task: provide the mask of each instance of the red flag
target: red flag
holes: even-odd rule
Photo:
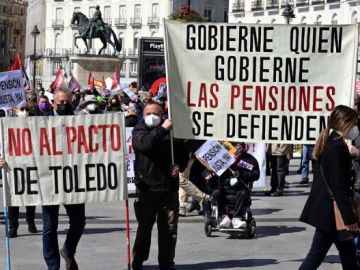
[[[117,68],[116,67],[113,75],[113,79],[112,83],[111,90],[117,88],[120,82],[120,76]]]
[[[56,74],[55,80],[53,81],[51,85],[52,89],[56,90],[57,89],[61,87],[65,80],[65,79],[62,73],[61,69],[59,69]]]
[[[21,59],[19,54],[16,54],[15,58],[9,69],[10,71],[17,70],[21,70],[22,68],[22,64]]]
[[[96,88],[95,87],[95,79],[91,72],[90,71],[88,78],[88,85],[90,89]]]

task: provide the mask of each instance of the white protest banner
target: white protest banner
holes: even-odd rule
[[[219,176],[223,173],[235,162],[234,158],[220,142],[216,141],[206,141],[195,153],[195,155],[199,161],[203,164],[208,168]]]
[[[267,142],[313,144],[319,133],[326,125],[328,116],[336,105],[353,106],[357,56],[358,30],[357,25],[284,25],[185,23],[165,21],[166,66],[172,118],[176,124],[174,128],[174,137],[211,140],[239,140],[247,142],[263,141]]]
[[[22,103],[26,103],[24,86],[23,75],[21,70],[17,70],[13,71],[5,72],[0,72],[0,108],[5,109],[9,109],[17,106]]]
[[[1,118],[1,127],[3,155],[8,165],[5,169],[6,174],[4,178],[4,200],[6,206],[47,205],[70,204],[112,201],[122,200],[127,198],[125,147],[125,137],[124,118],[123,114],[100,114],[94,115],[43,117],[9,118]]]
[[[133,128],[131,127],[127,127],[126,130],[126,137],[127,157],[127,179],[128,193],[134,194],[136,191],[134,180],[135,175],[134,170],[135,155],[134,151],[132,147],[132,132]]]

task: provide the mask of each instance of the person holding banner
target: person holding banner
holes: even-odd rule
[[[77,270],[78,266],[75,260],[74,256],[76,252],[76,248],[81,237],[85,226],[85,204],[69,204],[64,206],[69,219],[69,224],[70,224],[63,247],[59,250],[57,233],[59,210],[60,205],[46,205],[42,206],[43,214],[43,255],[49,270],[60,270],[60,255],[66,261],[66,270]],[[54,116],[65,115],[74,115],[72,107],[72,96],[70,91],[65,88],[60,88],[55,92],[54,101]]]
[[[10,238],[14,238],[18,236],[17,231],[18,231],[19,223],[18,218],[19,220],[19,207],[13,206],[15,207],[8,207],[9,221],[9,236]],[[28,231],[31,233],[36,233],[38,232],[37,228],[35,224],[35,213],[36,207],[34,206],[26,206],[26,219],[28,226]],[[19,104],[15,109],[15,116],[18,117],[25,117],[28,115],[28,111],[27,106],[23,104]],[[2,168],[5,164],[6,163],[4,159],[0,158],[0,168]]]
[[[135,152],[135,166],[134,164],[136,190],[138,198],[134,203],[134,208],[138,224],[135,242],[133,248],[133,256],[132,269],[137,270],[143,269],[143,262],[147,260],[149,255],[151,239],[151,235],[153,224],[157,221],[158,230],[159,252],[158,258],[159,264],[161,270],[169,270],[174,269],[175,248],[177,239],[177,228],[179,213],[179,202],[178,198],[179,182],[179,173],[185,165],[186,159],[181,160],[181,152],[176,152],[177,165],[171,163],[171,148],[170,131],[173,127],[173,123],[170,119],[162,120],[163,115],[163,111],[159,104],[155,103],[150,103],[145,106],[143,114],[144,119],[139,122],[135,127],[132,133],[132,145]]]
[[[347,146],[343,139],[351,139],[350,134],[354,131],[359,132],[357,126],[358,116],[356,111],[346,106],[340,105],[334,108],[329,118],[328,125],[320,134],[313,151],[313,157],[317,160],[314,180],[313,182],[310,193],[299,220],[316,228],[311,247],[299,270],[308,270],[317,269],[321,264],[332,244],[338,249],[343,270],[354,270],[359,269],[357,262],[352,232],[354,233],[358,231],[359,227],[349,198],[353,196],[352,188],[353,184],[351,174],[351,157]],[[336,202],[346,228],[346,230],[337,230],[334,211],[334,202]]]

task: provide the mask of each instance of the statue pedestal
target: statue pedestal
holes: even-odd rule
[[[96,55],[75,55],[70,57],[70,62],[72,66],[72,72],[73,76],[77,79],[81,87],[85,89],[88,88],[88,78],[90,71],[95,78],[95,79],[101,81],[104,76],[105,80],[108,77],[113,78],[113,75],[116,68],[119,71],[121,67],[122,59],[115,56],[101,55],[100,56]]]

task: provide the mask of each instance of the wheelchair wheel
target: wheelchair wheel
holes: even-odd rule
[[[205,229],[204,227],[205,231],[205,235],[208,237],[211,237],[212,235],[212,228],[211,224],[207,223],[206,225],[205,223]]]
[[[247,238],[249,238],[250,239],[254,237],[256,233],[256,224],[255,220],[252,220],[249,225],[247,232],[247,236],[246,234]]]

